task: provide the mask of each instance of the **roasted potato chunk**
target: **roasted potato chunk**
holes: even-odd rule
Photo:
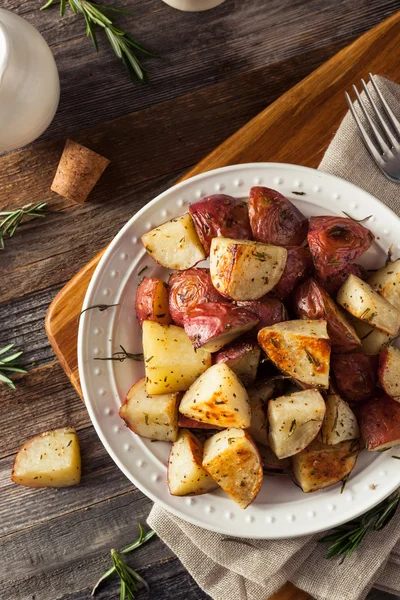
[[[190,268],[206,258],[206,254],[197,235],[191,216],[187,213],[182,216],[171,220],[165,223],[143,235],[141,239],[146,250],[155,261],[162,266],[169,269],[185,270]]]
[[[292,246],[286,248],[287,252],[287,258],[285,268],[281,277],[277,285],[274,290],[278,297],[284,301],[288,299],[297,286],[311,275],[313,266],[312,257],[309,248],[301,246]]]
[[[177,440],[173,443],[170,451],[167,470],[167,480],[170,493],[175,496],[198,495],[208,493],[215,489],[219,486],[202,466],[203,452],[203,447],[201,441],[194,436],[188,429],[182,429],[179,433]]]
[[[154,396],[149,395],[146,390],[146,379],[142,378],[133,385],[128,392],[125,400],[120,409],[119,414],[129,428],[140,436],[154,440],[173,442],[178,438],[178,409],[180,398],[179,393],[174,393],[162,394]]]
[[[286,471],[290,468],[291,462],[290,458],[278,459],[273,452],[269,447],[259,443],[258,448],[261,458],[264,472],[273,474],[274,473],[281,473]]]
[[[179,409],[180,413],[192,419],[220,427],[238,427],[249,428],[251,421],[251,412],[247,392],[234,372],[224,363],[219,363],[210,368],[198,378],[184,395],[181,401]]]
[[[229,303],[204,303],[196,306],[187,313],[184,319],[184,329],[196,349],[201,348],[210,352],[216,352],[224,346],[243,334],[254,328],[258,323],[259,319],[254,313]]]
[[[275,455],[281,459],[291,456],[301,451],[312,442],[321,429],[325,413],[325,402],[321,394],[316,389],[310,389],[279,397],[268,401],[269,444]]]
[[[226,238],[214,238],[211,243],[210,262],[210,272],[213,285],[223,295],[234,300],[242,301],[249,300],[255,300],[261,298],[276,286],[285,268],[287,254],[287,250],[281,247],[262,244],[255,242],[238,240]]]
[[[389,396],[377,390],[376,395],[369,400],[361,404],[358,410],[358,419],[362,437],[364,441],[366,449],[370,451],[383,451],[400,444],[400,403],[396,401]]]
[[[299,453],[292,457],[292,470],[295,480],[300,486],[305,493],[311,492],[326,488],[342,481],[349,476],[355,465],[358,454],[359,445],[358,440],[346,441],[333,445],[326,445],[315,439],[312,444]]]
[[[249,434],[241,429],[230,428],[216,434],[207,440],[204,445],[203,466],[222,488],[241,508],[245,509],[256,497],[261,487],[263,479],[263,472],[260,454]]]
[[[327,395],[326,404],[326,411],[324,420],[321,431],[321,439],[324,444],[332,445],[346,441],[360,438],[360,432],[356,416],[355,415],[348,404],[336,394]]]
[[[397,335],[400,328],[400,311],[393,306],[378,293],[371,288],[368,284],[354,275],[350,275],[346,282],[340,289],[337,295],[337,302],[347,311],[355,317],[393,336]]]
[[[79,440],[75,429],[67,427],[45,432],[30,439],[20,448],[15,459],[11,477],[12,481],[20,485],[37,488],[52,487],[58,488],[79,485],[81,477],[81,461]]]
[[[214,363],[224,362],[231,368],[245,386],[252,384],[255,380],[260,359],[261,350],[257,344],[249,338],[237,340],[221,349],[215,356]]]
[[[368,280],[368,284],[396,308],[400,311],[400,259],[390,262],[385,266],[373,274]]]
[[[361,342],[354,328],[346,318],[345,314],[335,303],[320,285],[312,278],[310,278],[299,286],[294,293],[293,302],[294,309],[298,317],[305,319],[325,319],[327,322],[327,329],[331,342],[331,349],[333,353],[343,353],[350,352],[360,347]]]
[[[247,430],[253,440],[260,444],[269,446],[268,435],[268,425],[266,405],[262,395],[258,392],[257,388],[251,388],[248,392],[248,398],[251,410],[251,421],[250,426]]]
[[[321,286],[330,296],[335,297],[338,291],[348,278],[351,273],[363,280],[367,280],[367,274],[364,268],[359,264],[355,263],[351,263],[346,265],[344,269],[340,268],[325,277],[315,277]]]
[[[244,301],[238,301],[236,304],[241,307],[245,308],[249,311],[254,313],[259,319],[259,323],[256,327],[256,331],[258,331],[264,327],[272,325],[284,321],[288,320],[288,313],[283,303],[279,299],[273,296],[267,295],[258,300]]]
[[[400,401],[400,350],[393,347],[386,347],[381,352],[379,356],[379,363],[378,370],[379,382],[386,393],[399,403]]]
[[[310,320],[294,320],[281,323],[262,329],[258,334],[258,341],[261,347],[275,365],[301,385],[308,387],[316,387],[328,390],[329,383],[330,340],[327,331],[327,323],[323,320],[316,321]]]
[[[148,394],[155,395],[187,390],[192,383],[211,365],[211,354],[203,349],[195,350],[192,343],[183,329],[174,325],[163,325],[150,321],[143,321],[143,349],[146,378],[146,390]]]
[[[301,245],[306,238],[308,227],[308,220],[297,208],[293,203],[277,191],[272,189],[260,186],[255,186],[250,189],[248,206],[250,221],[254,239],[260,242],[282,246],[292,246]]]
[[[167,284],[161,280],[154,278],[145,277],[139,285],[137,289],[135,306],[137,318],[141,327],[144,320],[149,320],[164,324],[170,324],[172,321],[170,314],[168,302],[168,291]]]
[[[353,354],[333,355],[331,361],[331,367],[340,395],[351,403],[364,401],[373,395],[377,381],[377,357],[372,355],[367,355],[363,353],[351,353]]]
[[[374,355],[379,354],[382,349],[390,344],[396,337],[391,335],[373,327],[367,323],[355,318],[349,314],[349,318],[360,339],[364,353]]]
[[[247,203],[238,198],[222,194],[216,194],[204,198],[189,207],[189,212],[194,222],[198,235],[208,256],[210,252],[211,242],[214,237],[224,237],[247,240],[252,239],[252,234],[249,220]]]
[[[187,313],[197,305],[207,302],[227,302],[227,300],[217,292],[212,283],[209,270],[205,268],[194,268],[183,271],[175,272],[170,275],[168,282],[169,309],[173,322],[177,325],[183,327],[184,319]]]
[[[351,263],[367,251],[374,239],[372,232],[359,223],[347,218],[331,216],[319,216],[310,218],[308,237],[308,243],[313,257],[314,265],[318,277],[324,278],[334,273],[344,269],[348,263]]]

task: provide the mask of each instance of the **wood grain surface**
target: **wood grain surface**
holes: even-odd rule
[[[228,0],[216,9],[197,14],[179,13],[157,0],[118,0],[134,14],[121,20],[142,42],[161,55],[162,59],[146,59],[152,82],[147,86],[133,86],[103,40],[99,54],[94,53],[77,17],[59,18],[57,7],[40,13],[38,0],[4,0],[2,7],[14,10],[40,29],[55,54],[62,85],[61,103],[54,122],[41,139],[28,148],[0,157],[0,205],[2,209],[41,200],[50,202],[50,215],[42,221],[29,223],[19,230],[0,257],[0,344],[12,342],[25,349],[24,362],[30,373],[17,378],[17,391],[0,388],[0,565],[1,600],[89,600],[91,586],[109,563],[109,548],[124,546],[136,536],[135,523],[144,522],[152,504],[117,469],[98,440],[83,405],[53,353],[43,327],[47,308],[60,289],[110,241],[129,217],[153,197],[165,189],[252,118],[343,47],[400,8],[397,0],[254,0],[247,2]],[[70,424],[79,428],[84,468],[81,486],[67,490],[32,490],[11,484],[10,470],[17,449],[25,439],[48,428]],[[112,163],[84,206],[73,205],[51,193],[49,188],[67,136],[109,157]],[[202,600],[207,598],[170,551],[158,538],[136,552],[130,559],[150,584],[150,594],[141,591],[136,598]],[[299,162],[297,156],[284,158],[285,142],[278,126],[274,131],[273,151],[280,160]],[[118,584],[113,580],[98,593],[100,600],[118,598]],[[278,600],[303,600],[305,596],[288,584]],[[318,148],[310,146],[309,153],[317,162]],[[328,90],[319,97],[322,105],[330,99]],[[388,596],[375,591],[370,598],[382,600]],[[81,300],[76,298],[70,309],[75,311]],[[214,154],[215,165],[224,157]],[[380,54],[375,45],[370,57]]]

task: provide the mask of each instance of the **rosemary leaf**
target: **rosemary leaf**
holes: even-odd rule
[[[128,353],[120,344],[121,351],[114,352],[110,357],[97,357],[93,360],[106,361],[108,360],[113,361],[117,361],[122,362],[127,359],[131,359],[137,361],[144,361],[143,353]]]
[[[81,311],[77,318],[77,320],[78,322],[82,314],[89,310],[96,308],[98,308],[100,312],[102,312],[108,308],[117,306],[120,304],[116,303],[118,304],[111,304],[109,305],[105,304],[101,304],[95,305],[88,307]]]
[[[11,211],[0,211],[0,217],[4,217],[0,222],[0,249],[4,249],[5,245],[5,237],[7,234],[9,238],[11,238],[25,217],[32,219],[44,217],[46,216],[45,209],[48,203],[44,202],[42,202],[35,204],[31,203],[26,205],[21,208]]]
[[[344,211],[342,211],[344,215],[353,221],[357,223],[360,223],[369,219],[374,215],[368,215],[368,216],[361,219],[356,219],[346,212]]]
[[[17,361],[19,357],[23,354],[23,351],[19,351],[7,356],[3,356],[14,347],[14,344],[9,344],[4,347],[0,349],[0,382],[5,384],[12,389],[15,390],[15,385],[8,375],[5,373],[26,373],[27,371],[21,367],[21,366]]]

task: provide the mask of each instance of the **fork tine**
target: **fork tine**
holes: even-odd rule
[[[393,128],[399,137],[400,135],[400,123],[396,117],[388,104],[384,98],[377,84],[373,75],[369,73],[370,80],[384,108],[388,118]]]
[[[375,116],[384,132],[392,147],[397,145],[397,141],[395,137],[383,118],[381,112],[373,99],[367,86],[365,81],[362,78],[362,85],[365,93],[369,101],[374,112]]]
[[[345,96],[350,110],[353,117],[360,132],[362,138],[368,150],[379,167],[382,168],[384,164],[384,162],[371,140],[369,136],[359,118],[355,110],[349,94],[345,91]]]
[[[353,89],[355,93],[358,103],[361,108],[364,115],[376,139],[382,150],[387,156],[391,155],[391,150],[370,117],[355,85],[353,85]],[[376,108],[373,104],[372,98],[370,98],[368,91],[368,97],[376,113]]]

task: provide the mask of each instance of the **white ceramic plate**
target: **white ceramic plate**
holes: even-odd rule
[[[79,370],[84,397],[91,419],[104,446],[124,474],[150,498],[178,516],[201,527],[232,536],[263,539],[299,536],[327,529],[352,519],[378,503],[400,485],[400,463],[391,456],[400,454],[397,449],[384,453],[362,453],[344,491],[340,495],[340,485],[311,494],[305,494],[286,476],[265,477],[262,489],[254,503],[245,510],[241,509],[220,490],[211,494],[188,498],[170,496],[166,480],[166,463],[170,445],[163,442],[153,443],[138,436],[125,427],[118,415],[119,407],[131,385],[144,374],[143,363],[126,360],[122,363],[109,361],[94,361],[96,357],[106,357],[118,350],[120,344],[130,352],[141,352],[141,334],[135,315],[134,305],[135,293],[144,266],[146,276],[166,277],[168,272],[154,263],[143,247],[140,240],[142,234],[169,219],[183,214],[189,205],[204,196],[218,192],[246,198],[250,187],[259,184],[277,189],[292,200],[306,216],[332,214],[340,215],[345,211],[358,219],[372,215],[367,224],[376,236],[376,241],[361,262],[368,268],[383,264],[389,246],[394,240],[395,259],[399,254],[400,220],[390,209],[366,192],[345,181],[322,172],[294,165],[267,163],[255,163],[222,168],[199,175],[169,189],[150,202],[131,219],[113,240],[101,260],[93,276],[85,298],[84,307],[100,304],[120,304],[101,312],[97,308],[84,313],[80,321],[78,344]]]

